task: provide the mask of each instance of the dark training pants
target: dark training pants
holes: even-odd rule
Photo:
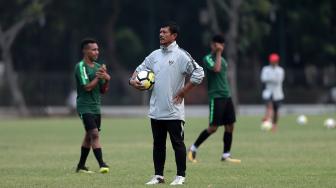
[[[184,122],[181,120],[159,120],[151,119],[151,125],[153,138],[154,142],[153,145],[153,158],[155,171],[155,175],[163,175],[165,161],[166,155],[166,145],[167,131],[169,134],[170,138],[175,154],[175,160],[177,168],[177,175],[185,177],[186,165],[186,148],[184,142]]]

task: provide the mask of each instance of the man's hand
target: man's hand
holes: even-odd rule
[[[136,79],[130,79],[129,82],[130,85],[139,90],[144,90],[145,88],[142,84],[141,82]]]
[[[189,81],[188,81],[183,88],[179,90],[177,94],[174,96],[173,101],[174,104],[181,104],[183,102],[184,98],[187,94],[188,93],[189,93],[192,88],[196,86],[193,84]]]
[[[224,49],[224,45],[220,43],[215,43],[216,52],[218,53],[222,53]]]
[[[173,99],[173,103],[176,104],[181,104],[184,98],[185,94],[183,89],[181,89]]]

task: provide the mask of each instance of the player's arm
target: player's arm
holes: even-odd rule
[[[284,76],[284,70],[281,68],[280,67],[279,73],[277,75],[277,83],[279,83],[279,84],[283,82],[285,74]]]
[[[143,90],[145,89],[141,82],[136,79],[138,72],[145,70],[152,70],[154,60],[153,62],[154,55],[153,51],[150,55],[145,58],[145,59],[136,69],[129,80],[129,85],[130,85],[135,88],[139,90]]]
[[[224,49],[224,45],[219,43],[217,43],[215,44],[216,48],[216,57],[215,64],[213,68],[213,71],[217,73],[221,71],[222,59],[222,53]]]
[[[89,92],[90,91],[96,87],[99,82],[99,78],[95,77],[94,79],[90,81],[88,76],[86,72],[85,66],[81,65],[83,64],[78,64],[80,65],[76,66],[75,71],[76,78],[79,80],[80,84],[84,89],[84,90]]]
[[[100,93],[104,94],[105,93],[109,90],[109,81],[106,80],[103,85],[102,85],[100,89]]]
[[[272,76],[274,75],[271,75],[271,74],[267,67],[263,67],[261,73],[261,81],[265,83],[268,83],[273,81]]]
[[[96,76],[100,79],[103,80],[103,84],[101,85],[100,92],[103,94],[107,92],[109,88],[109,81],[111,78],[107,71],[106,66],[103,64],[101,68],[96,72]]]
[[[202,81],[204,77],[204,72],[203,68],[198,65],[193,59],[188,59],[187,65],[185,70],[184,72],[189,75],[190,75],[190,79],[181,90],[179,90],[175,96],[174,95],[173,102],[176,104],[181,104],[184,98],[190,91],[193,88],[197,85],[201,84]]]
[[[99,82],[99,78],[97,77],[94,78],[94,79],[87,84],[85,85],[84,86],[85,91],[89,91],[88,92],[92,90],[96,87]]]
[[[265,67],[263,67],[261,71],[260,78],[260,79],[262,82],[266,82],[266,80],[267,80]]]
[[[184,87],[180,90],[178,92],[173,99],[173,101],[175,104],[179,104],[182,103],[182,102],[184,98],[190,90],[196,86],[196,84],[194,84],[190,81],[186,83]]]
[[[266,67],[265,66],[262,70],[261,77],[262,82],[267,83],[279,83],[281,78],[282,77],[277,76],[279,75],[277,74],[273,71]]]

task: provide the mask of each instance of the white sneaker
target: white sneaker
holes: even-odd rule
[[[145,184],[147,185],[151,185],[165,183],[164,178],[163,176],[158,175],[154,175],[150,181]]]
[[[185,177],[181,176],[176,176],[173,182],[172,181],[170,185],[183,185],[185,181]]]

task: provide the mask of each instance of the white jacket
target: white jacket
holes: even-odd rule
[[[136,72],[139,72],[143,70],[150,70],[154,72],[155,76],[155,83],[151,94],[150,103],[150,107],[148,116],[151,118],[161,120],[185,120],[184,104],[184,100],[181,104],[173,104],[173,98],[177,93],[180,89],[184,87],[186,77],[190,75],[190,81],[196,85],[200,84],[204,76],[203,68],[199,66],[191,56],[184,50],[178,47],[175,41],[166,48],[162,47],[154,51],[148,56],[145,59],[136,69]]]
[[[276,101],[284,99],[284,95],[282,85],[284,78],[284,69],[281,67],[277,65],[273,66],[272,65],[268,65],[264,67],[263,66],[261,73],[261,81],[265,84],[265,88],[262,93],[262,97],[264,100],[268,100],[272,98],[272,99]]]

